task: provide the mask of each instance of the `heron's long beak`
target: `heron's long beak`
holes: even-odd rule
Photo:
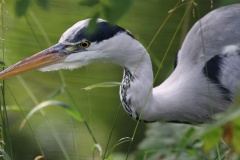
[[[5,70],[1,72],[0,73],[0,79],[3,79],[18,75],[25,72],[32,70],[37,69],[57,63],[63,60],[66,55],[66,54],[60,52],[61,48],[62,48],[62,44],[58,44],[56,45],[51,47],[33,55],[11,66]]]

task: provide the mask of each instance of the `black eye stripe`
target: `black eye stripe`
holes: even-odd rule
[[[90,42],[94,42],[98,43],[111,38],[120,33],[125,33],[131,37],[134,38],[131,34],[124,29],[117,25],[113,25],[107,22],[97,22],[96,29],[93,33],[89,33],[87,30],[87,26],[86,26],[82,28],[81,29],[77,28],[73,30],[72,31],[72,35],[67,37],[66,41],[70,43],[76,43],[82,40],[86,39],[90,41]]]

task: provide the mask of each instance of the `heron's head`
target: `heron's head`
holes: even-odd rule
[[[33,55],[11,66],[5,70],[0,73],[0,79],[11,77],[34,69],[38,69],[42,71],[49,71],[63,69],[72,69],[81,67],[95,61],[110,62],[119,64],[124,66],[128,59],[128,55],[132,51],[126,48],[136,47],[136,41],[130,33],[117,25],[113,25],[103,20],[99,19],[97,21],[97,25],[96,30],[91,33],[87,29],[90,19],[79,21],[65,32],[63,34],[60,39],[58,43],[51,47]]]

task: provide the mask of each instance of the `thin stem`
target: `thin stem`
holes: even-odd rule
[[[79,108],[79,106],[78,108],[72,96],[66,87],[65,90],[67,94],[68,97],[74,106],[78,111],[81,117],[82,117],[84,116],[80,113],[82,113]],[[83,122],[91,136],[95,144],[98,144],[96,139],[91,130],[88,124],[84,119]]]
[[[115,116],[111,130],[107,143],[104,154],[102,159],[104,160],[106,158],[107,150],[109,146],[111,137],[112,137],[113,131],[116,124],[116,123],[119,113],[121,107],[121,103],[118,108],[117,112]]]
[[[13,98],[17,105],[24,118],[25,119],[27,124],[30,129],[31,133],[33,134],[34,138],[35,139],[37,143],[41,153],[44,158],[44,153],[40,143],[38,139],[31,126],[24,113],[17,100],[10,88],[6,83],[6,85],[7,87],[9,92]]]
[[[11,142],[10,132],[8,118],[6,107],[5,94],[5,82],[6,81],[2,80],[1,90],[2,94],[2,103],[0,107],[1,119],[1,132],[2,140],[3,140],[5,144],[2,148],[4,148],[9,156],[13,159],[13,156]],[[1,12],[0,10],[1,16],[1,27],[2,35],[1,33],[2,47],[2,54],[3,60],[4,62],[5,52],[5,38],[4,31],[5,33],[4,22],[4,16],[3,12],[4,8],[4,1],[1,1]],[[2,67],[2,70],[4,70],[4,64]]]
[[[200,28],[201,41],[203,50],[203,51],[205,63],[207,62],[206,55],[206,51],[204,37],[203,33],[201,19],[199,22]],[[213,109],[212,96],[213,98],[212,93],[209,86],[209,84],[210,86],[209,81],[207,81],[208,89],[208,94],[210,101],[210,103],[212,103],[210,106],[211,113],[212,115],[210,116],[213,116]],[[219,145],[216,145],[218,159],[219,158],[221,157],[219,151],[220,153]],[[198,17],[200,17],[200,11],[198,6],[197,9]],[[206,64],[206,70],[205,68],[206,74],[208,77],[208,69]],[[214,123],[214,119],[212,119],[212,123]]]

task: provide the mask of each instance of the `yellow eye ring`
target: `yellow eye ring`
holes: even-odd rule
[[[89,47],[91,43],[88,41],[82,41],[81,43],[80,41],[80,45],[79,43],[80,47],[84,48],[88,48]]]

